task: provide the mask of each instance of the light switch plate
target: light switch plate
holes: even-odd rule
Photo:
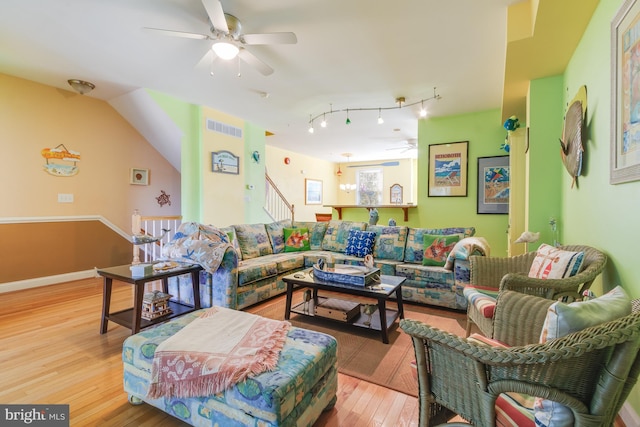
[[[61,203],[73,203],[74,201],[74,196],[73,194],[65,193],[58,193],[58,202]]]

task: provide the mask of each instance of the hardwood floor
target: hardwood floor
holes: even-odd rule
[[[130,334],[129,330],[110,322],[108,333],[99,335],[103,280],[96,278],[8,293],[0,294],[0,404],[70,404],[70,425],[75,426],[154,426],[182,426],[186,424],[149,405],[131,406],[123,390],[121,353],[122,343]],[[416,398],[344,375],[339,374],[338,400],[334,409],[323,414],[314,426],[416,426],[418,421],[418,404]],[[133,300],[132,287],[114,281],[111,311],[128,308]]]

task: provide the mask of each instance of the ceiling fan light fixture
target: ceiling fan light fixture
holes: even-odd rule
[[[90,92],[94,89],[95,89],[95,85],[94,84],[90,82],[77,79],[69,79],[68,84],[78,93],[82,95],[83,95]]]
[[[237,56],[239,52],[239,48],[234,44],[227,42],[223,41],[221,42],[217,42],[212,45],[212,49],[215,54],[219,57],[224,60],[229,60],[233,59]]]

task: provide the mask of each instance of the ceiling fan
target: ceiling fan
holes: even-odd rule
[[[406,152],[410,150],[417,149],[417,139],[410,139],[403,142],[405,143],[402,146],[389,148],[385,149],[388,151],[395,150],[404,150],[400,152],[402,153]]]
[[[212,53],[224,60],[234,59],[236,56],[266,76],[272,74],[274,69],[250,52],[245,46],[253,45],[288,44],[297,44],[297,36],[291,32],[283,32],[248,34],[243,34],[241,22],[235,16],[225,13],[219,0],[201,0],[205,8],[211,24],[211,34],[202,34],[164,29],[145,27],[146,30],[162,33],[166,35],[187,38],[213,41],[211,48]]]

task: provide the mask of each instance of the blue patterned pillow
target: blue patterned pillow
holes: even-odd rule
[[[345,250],[346,255],[362,257],[373,253],[373,246],[375,239],[375,232],[371,231],[365,231],[350,229]]]

